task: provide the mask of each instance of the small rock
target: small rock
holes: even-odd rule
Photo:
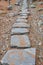
[[[39,28],[42,24],[43,26],[43,22],[40,20],[38,23]]]
[[[10,5],[6,8],[9,10],[12,10],[12,5]]]
[[[38,11],[43,11],[43,8],[39,8]]]
[[[36,6],[35,5],[31,5],[31,8],[36,8]]]

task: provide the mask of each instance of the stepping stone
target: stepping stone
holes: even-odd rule
[[[26,14],[30,15],[30,12],[20,12],[20,14]]]
[[[23,10],[27,11],[26,10],[28,11],[28,8],[24,8],[26,9],[20,9],[20,11],[25,11]]]
[[[15,21],[18,23],[22,23],[20,22],[24,23],[28,23],[29,22],[25,19],[20,19],[20,18]]]
[[[18,19],[20,18],[21,19],[27,19],[29,17],[27,16],[19,16]]]
[[[32,4],[30,7],[32,8],[36,8],[36,6]]]
[[[15,28],[31,28],[29,27],[31,26],[26,23],[14,23],[12,27]]]
[[[20,11],[25,13],[29,11],[27,9],[23,9],[25,10]]]
[[[11,33],[11,35],[18,34],[25,34],[29,33],[29,30],[25,28],[12,28]]]
[[[30,41],[28,35],[14,35],[12,36],[11,37],[11,42],[10,46],[13,47],[17,47],[15,46],[20,47],[30,47]]]
[[[36,53],[36,48],[30,48],[26,49],[22,50],[24,49],[14,49],[7,51],[7,52],[4,56],[1,61],[1,63],[8,63],[10,65],[35,65],[35,61]]]

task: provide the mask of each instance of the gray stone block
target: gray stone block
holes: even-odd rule
[[[12,5],[10,5],[6,8],[9,10],[12,10]]]
[[[11,33],[11,35],[16,34],[25,34],[29,33],[29,30],[25,28],[12,28]]]
[[[26,14],[19,14],[22,16],[28,16],[28,14],[24,13]]]
[[[15,28],[30,28],[30,25],[26,23],[14,23],[12,27]]]
[[[30,48],[26,49],[22,50],[24,49],[13,49],[8,51],[4,56],[1,61],[3,63],[8,63],[10,65],[35,65],[35,60],[36,52],[36,48]]]
[[[39,8],[38,11],[43,11],[43,8]]]
[[[29,10],[28,12],[23,12],[25,11],[19,13],[22,14],[28,14],[29,15],[30,14]]]
[[[20,18],[21,19],[27,19],[29,17],[27,16],[19,16],[18,19]]]
[[[32,8],[36,8],[36,6],[32,4],[30,7]]]
[[[10,46],[13,47],[17,47],[15,46],[20,47],[30,47],[31,45],[30,46],[30,41],[28,35],[14,35],[12,36],[11,37],[11,42]]]

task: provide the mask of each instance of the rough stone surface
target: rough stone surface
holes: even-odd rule
[[[12,27],[15,28],[31,28],[29,27],[31,26],[26,23],[14,23]]]
[[[11,33],[12,34],[24,34],[29,33],[29,30],[25,28],[12,28]]]
[[[30,14],[30,12],[26,11],[22,11],[24,12],[20,12],[20,14]]]
[[[26,14],[19,14],[22,16],[27,16],[29,14],[24,13]]]
[[[14,64],[12,65],[16,64],[14,65],[35,65],[35,62],[36,50],[35,48],[30,48],[28,49],[23,50],[21,49],[14,49],[16,50],[12,49],[14,50],[9,50],[4,56],[1,61],[3,63],[8,63],[10,65]]]
[[[11,36],[11,42],[10,46],[13,47],[17,46],[18,47],[30,47],[30,41],[28,35],[15,35]]]
[[[20,19],[20,18],[16,20],[17,23],[24,22],[22,23],[26,22],[25,23],[29,22],[25,19]]]
[[[18,19],[20,18],[21,19],[27,19],[29,17],[27,16],[19,16]]]

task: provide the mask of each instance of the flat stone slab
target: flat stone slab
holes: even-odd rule
[[[16,0],[16,1],[15,5],[19,6],[20,4],[20,0]]]
[[[28,14],[19,14],[22,16],[28,16]]]
[[[16,23],[20,23],[20,22],[24,23],[28,23],[27,19],[20,19],[20,18],[16,20]]]
[[[23,7],[19,10],[22,11],[28,11],[28,9]]]
[[[29,30],[26,28],[12,28],[11,32],[12,36],[14,34],[25,34],[29,33]]]
[[[20,47],[30,47],[30,41],[28,35],[14,35],[12,36],[11,37],[11,42],[10,46],[13,47],[17,47],[15,46]]]
[[[17,18],[23,19],[27,19],[29,17],[27,16],[20,16]]]
[[[19,13],[22,14],[30,14],[30,12],[26,11],[28,12],[24,11]]]
[[[31,28],[29,27],[31,26],[26,23],[14,23],[12,27],[15,28]]]
[[[28,49],[23,49],[25,50],[21,49],[13,49],[8,51],[4,56],[1,61],[3,63],[8,63],[10,65],[35,65],[35,60],[36,52],[36,48],[30,48]]]
[[[20,10],[21,11],[28,11],[28,8],[25,8],[24,10],[23,6]]]

